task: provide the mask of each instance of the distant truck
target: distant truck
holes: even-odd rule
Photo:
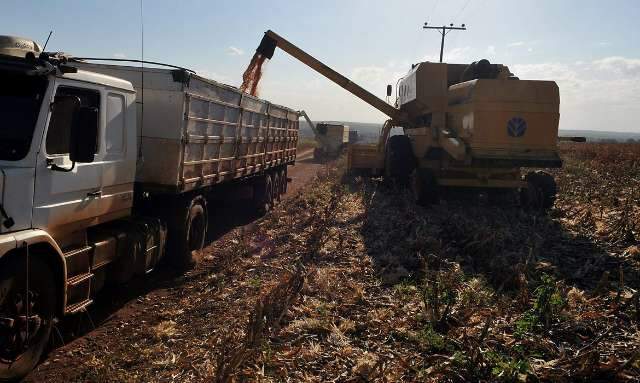
[[[208,200],[228,186],[248,186],[256,208],[266,212],[287,188],[287,166],[295,163],[299,124],[297,112],[245,94],[234,88],[198,76],[190,71],[93,64],[73,60],[62,55],[42,53],[37,43],[27,39],[0,35],[0,109],[3,120],[0,132],[0,330],[0,381],[19,379],[35,366],[49,338],[55,318],[83,311],[103,285],[121,283],[152,270],[168,251],[178,264],[189,263],[192,252],[204,246],[208,223]]]
[[[304,117],[314,133],[317,144],[314,150],[314,158],[317,160],[324,160],[338,157],[346,147],[349,142],[350,136],[349,126],[340,124],[326,123],[322,123],[314,124],[307,115],[305,111],[300,111],[299,115]]]

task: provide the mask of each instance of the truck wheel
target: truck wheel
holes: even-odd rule
[[[172,256],[177,266],[186,267],[193,265],[194,261],[193,255],[193,251],[198,251],[202,249],[204,245],[208,223],[208,219],[206,205],[206,200],[201,196],[197,196],[190,200],[185,209],[177,215],[179,219],[170,224],[168,237],[169,247],[172,253]]]
[[[285,166],[280,172],[281,192],[281,194],[286,194],[287,192],[288,184],[287,175],[287,171],[286,164]]]
[[[29,271],[28,275],[29,285],[27,292],[26,258],[11,258],[1,265],[0,278],[0,381],[15,381],[27,375],[37,364],[44,350],[49,338],[53,324],[56,298],[55,289],[56,284],[51,271],[44,262],[35,257],[31,256],[29,260]]]
[[[411,181],[413,193],[416,204],[423,206],[427,206],[438,202],[437,180],[433,173],[428,169],[417,168],[412,174]]]
[[[530,208],[534,210],[545,210],[551,208],[554,204],[557,192],[557,185],[552,175],[542,171],[537,171],[526,174],[524,179],[527,183],[528,187],[521,190],[521,199],[522,205]]]
[[[281,193],[281,188],[280,175],[278,170],[275,170],[272,175],[272,186],[273,190],[272,194],[273,194],[274,203],[279,203],[281,199],[280,197]]]
[[[267,213],[273,206],[273,185],[271,177],[268,173],[262,176],[257,178],[253,186],[254,188],[254,203],[257,209],[259,214],[263,215]]]
[[[416,164],[410,140],[406,135],[397,135],[395,136],[391,136],[388,141],[385,159],[385,175],[401,185],[408,185],[410,176],[416,167]]]

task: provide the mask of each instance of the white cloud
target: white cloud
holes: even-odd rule
[[[352,74],[352,79],[357,82],[362,82],[373,83],[382,81],[386,77],[388,70],[384,67],[370,66],[364,67],[357,67],[353,69]]]
[[[197,75],[208,79],[227,84],[234,85],[234,81],[230,76],[213,71],[206,69],[197,68],[193,70],[196,70]]]
[[[443,56],[443,61],[450,63],[464,63],[469,62],[476,61],[474,50],[469,46],[463,47],[457,47],[450,50],[445,50]],[[437,54],[431,54],[423,57],[420,61],[439,62],[439,53]]]
[[[522,41],[518,41],[516,42],[510,43],[506,46],[511,47],[518,47],[526,45],[524,44],[526,43]]]
[[[244,54],[244,51],[234,46],[229,46],[227,50],[227,54],[233,56],[239,56]]]
[[[594,61],[594,65],[601,70],[609,71],[618,75],[636,77],[640,77],[640,59],[632,59],[619,56],[614,56]]]
[[[496,54],[496,50],[495,46],[491,45],[487,47],[486,54],[490,55],[491,56],[495,56]]]
[[[522,79],[555,80],[560,89],[561,105],[561,120],[560,127],[566,129],[588,129],[618,131],[637,131],[637,122],[640,117],[640,59],[620,57],[610,57],[589,62],[579,62],[571,64],[553,63],[545,63],[525,65],[515,65],[510,68],[515,75]]]
[[[127,58],[126,54],[121,52],[118,52],[113,54],[113,57],[117,59],[125,59]]]

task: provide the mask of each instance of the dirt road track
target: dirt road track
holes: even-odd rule
[[[315,177],[315,176],[325,165],[314,162],[313,157],[313,149],[311,149],[300,152],[296,161],[296,166],[290,167],[288,171],[288,176],[292,179],[288,187],[287,198],[293,195],[303,186]]]
[[[166,296],[169,290],[188,281],[193,276],[179,274],[172,270],[160,269],[145,277],[139,277],[125,285],[101,292],[87,314],[80,314],[59,323],[52,339],[53,349],[37,368],[24,380],[28,382],[55,381],[64,381],[73,380],[75,367],[80,360],[92,357],[89,355],[77,355],[75,350],[88,348],[114,333],[116,329],[129,321],[139,321],[139,317],[144,315],[143,311],[148,309],[146,302]],[[239,227],[250,227],[259,219],[245,201],[235,201],[230,203],[210,204],[210,228],[207,239],[208,245],[203,253],[215,256],[217,241],[226,234]],[[309,183],[326,166],[313,161],[313,149],[299,152],[295,166],[288,168],[288,177],[291,179],[285,199],[297,194],[303,186]]]

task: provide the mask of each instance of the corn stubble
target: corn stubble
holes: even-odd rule
[[[561,144],[565,167],[555,172],[560,191],[555,207],[546,215],[537,215],[509,206],[480,206],[464,201],[449,200],[427,208],[416,207],[407,191],[388,189],[375,180],[355,178],[344,184],[334,163],[300,194],[286,201],[250,230],[227,234],[211,255],[166,296],[149,298],[146,325],[135,322],[110,331],[73,378],[96,381],[107,375],[118,380],[311,382],[484,381],[636,381],[640,375],[640,301],[640,250],[640,145]],[[90,352],[90,343],[63,352]]]

